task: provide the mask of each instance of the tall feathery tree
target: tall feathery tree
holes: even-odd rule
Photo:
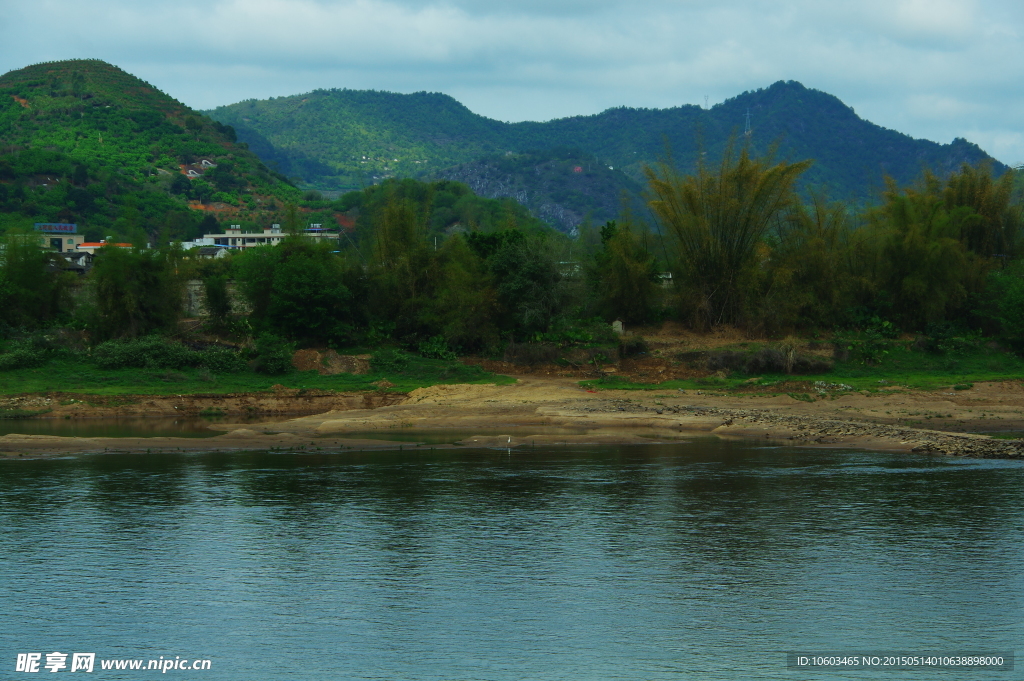
[[[961,238],[966,226],[977,221],[977,215],[970,207],[960,206],[947,211],[941,192],[930,186],[928,177],[924,185],[917,189],[901,189],[889,178],[883,205],[869,214],[868,218],[871,229],[864,235],[871,238],[877,258],[873,264],[874,274],[879,290],[893,302],[893,311],[907,328],[923,329],[927,324],[942,321],[958,310],[972,290],[979,290],[983,282],[985,262],[967,249]]]
[[[1001,256],[1006,257],[1014,255],[1019,244],[1022,225],[1022,209],[1020,205],[1011,205],[1014,188],[1014,173],[1007,172],[997,179],[993,177],[990,166],[973,167],[965,163],[958,172],[951,175],[942,193],[945,207],[949,212],[959,207],[970,207],[977,217],[963,222],[960,239],[969,250],[983,257]]]
[[[785,328],[830,326],[836,323],[850,303],[851,295],[870,287],[870,280],[851,263],[850,236],[853,232],[848,207],[842,203],[830,203],[821,194],[813,194],[807,204],[796,204],[772,222],[772,229],[766,240],[770,245],[767,257],[758,269],[762,274],[757,298],[750,300],[746,314],[748,323],[767,334],[777,333]]]
[[[664,231],[675,240],[679,257],[678,267],[680,279],[686,286],[699,321],[707,326],[738,321],[745,304],[744,280],[756,264],[758,248],[773,218],[791,202],[795,180],[811,165],[811,161],[774,163],[771,157],[755,159],[744,149],[737,155],[730,146],[725,152],[717,168],[712,168],[701,157],[695,175],[683,176],[668,162],[646,172],[651,194],[650,207]]]

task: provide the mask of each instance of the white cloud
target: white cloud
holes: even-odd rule
[[[95,56],[119,65],[193,106],[205,108],[246,98],[299,93],[322,86],[447,92],[482,114],[505,120],[542,119],[597,111],[616,105],[660,107],[722,99],[782,79],[797,80],[840,97],[864,116],[887,127],[945,142],[960,135],[976,141],[1003,160],[1024,159],[1024,146],[1017,121],[1024,73],[1024,5],[1015,0],[870,0],[835,2],[816,0],[724,0],[712,4],[695,0],[650,0],[642,4],[618,0],[158,0],[141,3],[134,0],[8,0],[0,5],[0,69],[13,69],[41,60]]]

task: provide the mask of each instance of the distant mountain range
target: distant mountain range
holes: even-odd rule
[[[764,89],[747,92],[707,109],[691,105],[665,109],[614,108],[596,115],[571,117],[544,122],[505,123],[477,115],[451,97],[434,93],[399,94],[379,91],[319,90],[303,95],[241,102],[207,112],[214,119],[232,126],[263,160],[281,172],[321,189],[352,189],[388,177],[453,176],[486,192],[507,184],[512,175],[497,176],[498,158],[526,154],[565,155],[565,149],[619,174],[620,190],[631,190],[626,178],[642,183],[644,166],[663,160],[668,150],[681,169],[692,168],[700,150],[716,159],[730,142],[749,145],[754,153],[763,154],[775,148],[779,159],[816,161],[801,182],[819,189],[831,197],[864,204],[875,198],[887,174],[903,185],[914,181],[926,167],[942,175],[966,163],[991,162],[998,172],[1006,169],[976,145],[959,138],[948,144],[916,139],[862,119],[838,98],[793,81],[779,82]],[[749,112],[750,136],[744,135]],[[544,188],[541,193],[550,195],[554,188]]]
[[[513,198],[545,222],[569,233],[587,219],[597,224],[618,217],[624,202],[642,205],[643,168],[664,158],[668,149],[682,170],[691,168],[700,149],[713,161],[731,141],[761,154],[776,146],[777,158],[815,160],[802,185],[822,189],[830,197],[862,204],[874,200],[886,173],[903,185],[912,182],[927,167],[942,175],[964,163],[990,162],[998,172],[1005,168],[975,145],[959,139],[945,145],[914,139],[863,120],[837,98],[792,82],[779,82],[766,89],[743,94],[706,110],[692,105],[662,110],[617,108],[596,115],[511,124],[481,117],[444,94],[335,90],[229,105],[209,112],[212,120],[121,69],[98,60],[72,60],[35,65],[0,75],[0,228],[49,221],[80,222],[97,235],[129,234],[140,229],[164,229],[171,238],[197,233],[201,219],[212,216],[244,223],[279,219],[282,204],[302,198],[284,176],[297,177],[306,188],[340,191],[355,189],[392,177],[458,180],[485,198]],[[196,177],[188,179],[181,174],[194,166]],[[748,111],[752,134],[743,135]]]

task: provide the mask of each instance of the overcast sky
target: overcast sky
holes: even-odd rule
[[[1024,2],[1017,0],[507,0],[90,0],[0,0],[0,72],[42,61],[91,56],[118,65],[195,108],[207,108],[251,98],[297,94],[317,88],[380,89],[400,92],[433,91],[448,93],[478,113],[509,122],[596,113],[613,106],[656,107],[711,103],[782,80],[794,80],[838,96],[869,121],[913,135],[945,143],[964,136],[1008,164],[1024,163]]]

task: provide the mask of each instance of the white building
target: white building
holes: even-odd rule
[[[270,227],[264,229],[262,233],[242,233],[240,225],[232,225],[222,234],[206,234],[202,237],[181,245],[186,249],[217,246],[241,249],[277,244],[288,235],[283,233],[279,224],[275,224]],[[339,232],[326,230],[321,224],[312,224],[301,232],[304,236],[319,241],[323,240],[336,242],[340,236]]]

